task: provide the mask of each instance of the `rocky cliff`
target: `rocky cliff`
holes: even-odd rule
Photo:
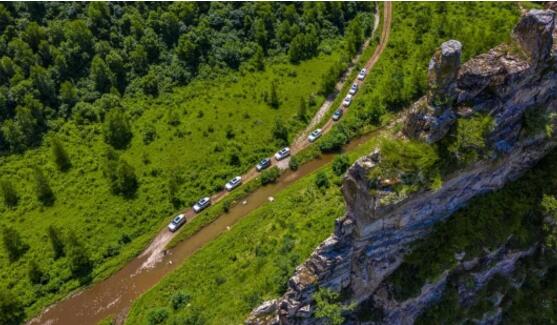
[[[555,46],[555,12],[551,10],[532,10],[523,16],[513,31],[511,42],[497,47],[463,64],[459,61],[463,44],[454,40],[443,43],[430,62],[428,79],[430,88],[426,96],[411,106],[405,119],[404,136],[430,143],[438,142],[450,131],[456,121],[480,114],[489,115],[493,120],[492,128],[486,138],[489,154],[483,159],[475,162],[443,179],[443,185],[436,190],[422,189],[395,203],[385,204],[382,199],[386,191],[371,190],[370,172],[382,164],[381,152],[375,152],[358,160],[346,173],[342,188],[347,208],[345,217],[337,221],[334,233],[319,246],[305,263],[299,266],[288,283],[288,289],[283,297],[267,302],[253,311],[246,322],[250,324],[318,324],[323,322],[312,315],[315,309],[313,295],[319,287],[344,293],[347,301],[361,303],[371,298],[383,308],[383,323],[412,323],[428,304],[432,303],[443,290],[446,277],[456,270],[470,268],[473,263],[485,262],[475,274],[478,289],[492,274],[510,272],[515,262],[532,251],[509,251],[503,247],[482,260],[463,261],[454,269],[446,271],[436,282],[424,287],[418,296],[403,302],[394,301],[385,294],[384,279],[398,268],[414,240],[427,236],[434,224],[445,219],[475,196],[501,188],[507,183],[518,178],[556,146],[557,138],[553,129],[557,123],[554,117],[557,112],[557,66]],[[543,125],[534,130],[526,126],[525,114],[535,114]]]

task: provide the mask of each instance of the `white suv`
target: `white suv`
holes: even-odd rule
[[[287,147],[285,147],[277,152],[274,157],[278,161],[283,159],[289,156],[290,154],[290,149]]]

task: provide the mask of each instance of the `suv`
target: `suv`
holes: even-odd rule
[[[351,87],[349,91],[350,96],[351,95],[355,95],[358,89],[358,86],[355,82]]]
[[[175,232],[178,229],[186,222],[186,218],[184,214],[179,214],[174,218],[168,226],[168,228],[171,232]]]
[[[193,209],[196,213],[198,213],[209,206],[211,203],[211,201],[209,197],[205,197],[201,199],[196,203],[194,204]]]
[[[281,160],[289,156],[290,154],[290,149],[287,147],[284,148],[280,150],[275,154],[275,159],[278,160],[276,161]]]
[[[343,114],[343,110],[344,109],[340,108],[338,109],[333,113],[332,118],[333,121],[339,121]]]
[[[348,95],[344,98],[343,103],[343,105],[347,107],[351,104],[352,100],[352,95]]]
[[[228,191],[230,191],[232,190],[241,184],[242,180],[241,176],[237,176],[232,179],[225,185],[225,189]]]
[[[357,80],[364,80],[365,77],[367,73],[367,71],[364,67],[359,73],[357,78],[359,79]]]
[[[310,135],[308,137],[308,141],[311,142],[313,142],[319,138],[322,134],[322,130],[321,129],[317,129],[310,133]]]
[[[256,170],[259,172],[267,168],[271,165],[271,159],[269,158],[263,158],[256,166]]]

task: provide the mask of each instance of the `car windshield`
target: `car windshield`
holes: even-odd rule
[[[238,178],[234,178],[229,182],[232,184],[238,183],[239,181],[239,179]]]
[[[178,216],[174,218],[173,222],[174,224],[178,224],[181,220],[181,218],[182,217]]]
[[[356,89],[357,87],[356,83],[355,85],[354,83],[352,86],[352,89]]]
[[[208,200],[204,198],[198,201],[200,202],[197,202],[201,205],[205,204],[207,201]]]
[[[262,159],[260,162],[261,165],[265,165],[267,163],[267,159]]]

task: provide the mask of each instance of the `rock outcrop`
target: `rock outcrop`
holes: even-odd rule
[[[352,302],[361,303],[370,299],[380,301],[384,279],[399,267],[413,240],[427,236],[434,224],[445,219],[475,196],[498,189],[523,174],[557,145],[557,132],[529,131],[525,128],[525,112],[534,112],[544,117],[548,127],[557,127],[557,122],[549,117],[557,112],[557,64],[552,51],[555,13],[550,10],[533,10],[524,15],[513,32],[514,45],[503,44],[461,65],[460,60],[461,44],[456,41],[445,42],[434,55],[429,68],[430,90],[427,95],[412,106],[406,119],[404,132],[406,136],[428,142],[439,141],[448,131],[455,120],[477,114],[489,114],[493,119],[493,128],[487,137],[487,143],[493,154],[487,159],[478,161],[444,180],[442,187],[436,190],[421,190],[394,204],[382,204],[380,194],[370,190],[369,173],[382,161],[376,152],[360,159],[346,173],[342,188],[347,208],[346,216],[337,221],[334,233],[319,246],[305,263],[299,266],[288,283],[288,289],[283,297],[269,302],[254,310],[246,322],[252,324],[320,324],[321,320],[313,317],[314,306],[313,295],[318,288],[326,288],[347,294]],[[412,301],[399,303],[383,299],[387,311],[384,322],[409,323],[443,290],[443,276],[437,282],[423,289],[421,294]],[[513,262],[529,252],[506,252],[493,256],[493,263],[477,274],[478,288],[494,272],[503,272],[512,268]]]

